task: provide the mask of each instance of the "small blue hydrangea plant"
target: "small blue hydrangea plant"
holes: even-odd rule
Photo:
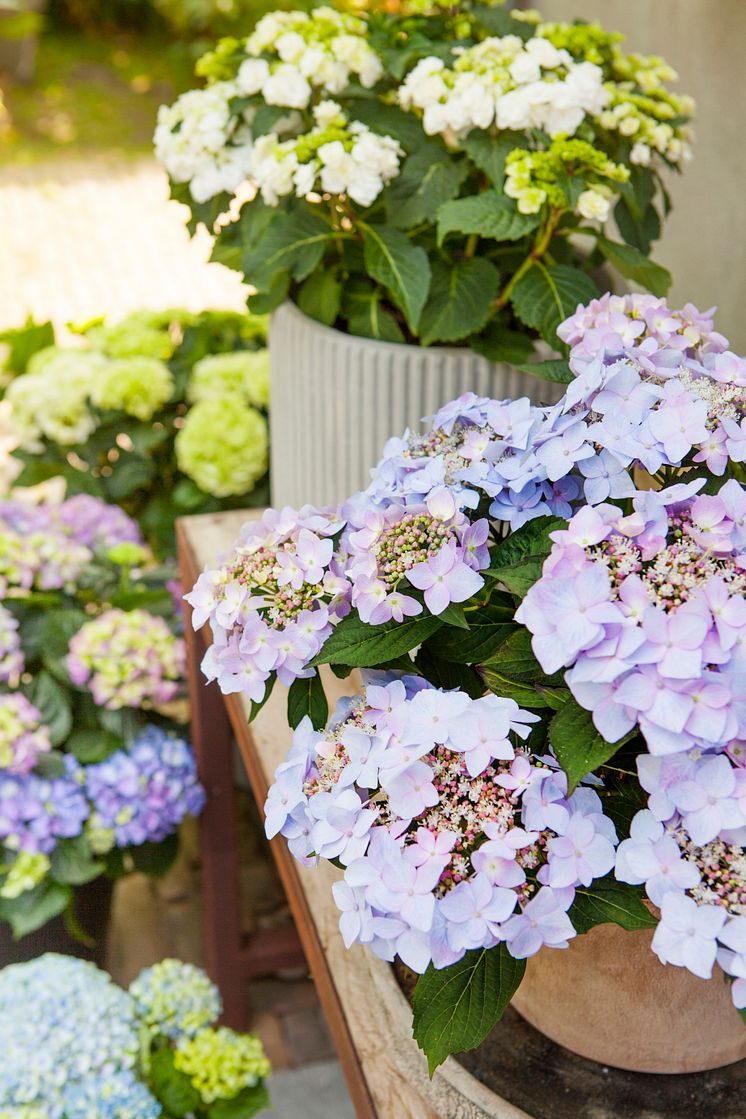
[[[114,984],[107,974],[90,963],[49,953],[29,963],[12,965],[0,971],[0,1036],[4,1057],[0,1081],[0,1116],[4,1119],[218,1119],[250,1119],[268,1106],[269,1096],[264,1082],[271,1069],[258,1038],[213,1025],[221,1012],[220,995],[201,969],[169,958],[142,972],[126,992]]]
[[[746,1018],[746,598],[746,363],[714,328],[712,313],[635,294],[604,297],[578,309],[558,330],[569,352],[570,378],[562,400],[550,407],[464,395],[432,416],[430,431],[391,439],[367,489],[336,510],[274,510],[246,526],[234,557],[202,576],[189,596],[195,626],[208,621],[215,638],[203,667],[225,692],[244,690],[257,713],[277,679],[288,686],[288,716],[296,734],[265,805],[267,835],[282,834],[301,863],[330,860],[344,872],[333,888],[345,944],[357,943],[420,974],[414,997],[415,1035],[434,1069],[448,1054],[478,1045],[508,1004],[532,955],[562,948],[600,922],[652,933],[652,949],[662,962],[729,983],[735,1009]],[[363,669],[363,692],[342,701],[330,719],[319,665],[343,678],[353,668]]]

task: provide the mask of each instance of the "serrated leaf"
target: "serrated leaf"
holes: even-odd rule
[[[370,275],[387,289],[396,305],[402,310],[412,332],[417,331],[421,314],[427,298],[430,285],[430,266],[427,254],[422,247],[414,245],[403,232],[383,226],[377,226],[359,223],[364,241],[364,256],[366,269]]]
[[[474,234],[503,242],[518,240],[537,227],[539,223],[539,215],[525,215],[520,213],[512,200],[495,190],[488,190],[475,195],[447,202],[438,209],[437,237],[439,246],[449,232],[457,232],[465,235]]]
[[[306,716],[310,717],[314,729],[320,730],[325,727],[328,716],[328,704],[322,682],[317,672],[312,677],[295,679],[289,688],[287,708],[289,724],[294,730]]]
[[[527,335],[503,326],[494,322],[490,322],[485,330],[478,335],[469,337],[466,342],[473,351],[496,363],[505,363],[514,365],[525,362],[534,351],[533,342]]]
[[[490,667],[509,679],[547,687],[562,687],[564,682],[562,674],[547,675],[542,669],[533,652],[531,645],[531,636],[528,631],[522,628],[516,628],[500,646],[484,667]]]
[[[331,227],[308,208],[289,212],[283,211],[271,222],[255,244],[244,253],[242,263],[243,271],[253,285],[261,291],[268,290],[276,280],[278,273],[287,272],[297,281],[305,279],[319,264],[332,238]]]
[[[264,1083],[260,1083],[247,1088],[231,1099],[225,1099],[217,1100],[211,1104],[206,1114],[208,1119],[250,1119],[269,1107],[271,1102],[270,1095]]]
[[[427,642],[419,649],[415,662],[416,668],[429,682],[437,687],[447,690],[459,689],[473,698],[478,698],[484,694],[485,689],[484,682],[474,669],[465,664],[461,664],[441,658],[437,651],[437,643]]]
[[[474,15],[491,34],[502,37],[508,35],[514,35],[526,40],[530,39],[534,33],[532,24],[513,18],[510,9],[489,4],[477,4],[474,9]]]
[[[271,279],[268,286],[256,292],[250,296],[247,305],[250,313],[258,315],[267,314],[277,308],[287,297],[290,285],[290,274],[286,271],[282,271],[275,274]]]
[[[472,333],[480,331],[487,323],[493,312],[493,302],[497,295],[499,283],[499,274],[497,268],[484,258],[475,258],[460,261],[453,265],[435,260],[429,297],[423,311],[420,324],[420,341],[425,347],[436,341],[451,342],[460,340]]]
[[[386,135],[396,140],[408,151],[412,151],[427,142],[420,121],[411,113],[407,113],[395,106],[384,104],[377,100],[359,100],[352,103],[349,113],[350,119],[362,122],[378,135]]]
[[[356,613],[351,613],[337,625],[314,660],[309,663],[313,666],[329,663],[354,667],[372,667],[395,659],[424,642],[443,625],[441,618],[425,614],[399,622],[393,621],[377,626],[369,625],[361,621]]]
[[[556,330],[560,323],[573,314],[579,304],[586,304],[598,295],[598,289],[591,277],[577,268],[566,265],[547,265],[538,260],[516,284],[511,295],[511,302],[517,316],[524,324],[538,331],[542,338],[551,345],[556,345]]]
[[[574,927],[579,934],[583,934],[599,924],[614,923],[628,931],[634,931],[647,928],[654,928],[658,922],[644,904],[642,891],[638,888],[621,883],[615,880],[612,874],[602,879],[595,880],[589,888],[580,886],[576,889],[575,900],[568,913]]]
[[[201,1109],[202,1103],[200,1095],[193,1085],[189,1076],[174,1067],[174,1052],[169,1046],[153,1051],[150,1060],[148,1079],[148,1085],[169,1114],[174,1119],[183,1119]]]
[[[436,970],[431,965],[416,985],[413,1003],[413,1036],[427,1057],[430,1077],[449,1055],[477,1047],[500,1019],[521,982],[525,969],[525,961],[514,959],[502,943],[494,948],[467,952],[463,959],[447,968]]]
[[[570,792],[574,789],[582,778],[613,757],[630,735],[614,743],[607,742],[596,729],[593,723],[591,713],[580,706],[575,700],[571,699],[566,702],[552,719],[549,730],[549,741],[562,768],[566,772]]]
[[[666,295],[672,282],[672,277],[669,271],[651,260],[635,246],[611,241],[600,233],[597,238],[598,247],[609,262],[623,275],[646,288],[655,295],[661,297]]]
[[[333,271],[320,271],[311,274],[300,287],[297,300],[300,310],[311,318],[328,326],[332,326],[340,313],[343,286]]]
[[[502,134],[495,137],[481,129],[474,129],[462,142],[462,146],[478,168],[486,174],[493,186],[502,191],[504,180],[504,168],[507,155],[517,148],[525,148],[525,141],[517,133],[513,136]]]
[[[83,729],[74,731],[66,741],[66,751],[73,754],[78,761],[85,765],[92,764],[102,761],[118,750],[123,749],[124,744],[122,739],[115,734],[102,728],[87,730]]]
[[[432,222],[439,207],[457,194],[469,171],[469,165],[466,159],[456,157],[440,143],[431,142],[407,157],[399,175],[394,179],[386,193],[388,221],[395,227],[407,229],[424,222]]]
[[[661,222],[656,207],[651,203],[644,212],[642,217],[637,217],[631,210],[626,199],[621,198],[614,210],[614,217],[619,233],[627,243],[633,245],[643,253],[648,255],[653,243],[661,236]]]
[[[567,361],[560,359],[542,361],[517,365],[518,370],[544,380],[562,384],[570,384],[574,379],[574,375]]]

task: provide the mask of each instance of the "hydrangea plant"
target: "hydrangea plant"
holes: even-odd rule
[[[746,1016],[746,717],[744,706],[746,527],[746,363],[714,328],[712,312],[670,308],[661,298],[636,294],[604,297],[578,309],[560,327],[572,376],[562,400],[550,407],[464,395],[431,417],[430,431],[390,440],[366,490],[335,510],[272,511],[248,527],[227,564],[204,573],[189,596],[195,626],[208,621],[216,638],[203,667],[226,690],[246,690],[255,716],[278,677],[288,688],[288,716],[296,734],[265,803],[267,835],[282,834],[303,864],[331,860],[342,872],[333,888],[343,938],[421,973],[414,995],[415,1034],[433,1069],[448,1055],[480,1043],[521,982],[526,959],[542,949],[561,949],[596,925],[612,921],[626,930],[652,930],[652,949],[662,961],[709,979],[717,963],[729,981],[735,1007]],[[363,669],[363,691],[340,702],[330,720],[319,665],[343,677],[353,668]],[[487,1005],[471,993],[491,990]]]
[[[16,484],[32,485],[57,475],[64,477],[69,494],[87,493],[121,505],[139,524],[150,545],[161,557],[174,554],[173,518],[182,513],[207,512],[267,499],[269,381],[265,326],[262,318],[225,312],[208,312],[198,315],[175,311],[162,313],[138,312],[117,323],[96,323],[83,329],[80,346],[59,346],[38,324],[12,334],[11,379],[5,392],[19,446],[15,454],[24,466]]]
[[[176,603],[165,581],[171,569],[158,569],[143,546],[136,523],[121,510],[83,493],[58,504],[0,501],[2,603],[0,617],[0,918],[9,921],[17,937],[34,930],[64,910],[74,918],[74,889],[106,873],[112,878],[132,869],[161,874],[175,857],[179,824],[187,814],[197,815],[205,802],[190,747],[185,740],[178,701],[184,690],[184,651]]]
[[[436,0],[350,14],[329,8],[265,14],[248,37],[225,39],[196,66],[205,83],[161,110],[155,135],[156,152],[171,178],[173,194],[192,208],[192,227],[202,220],[217,236],[213,258],[241,270],[256,289],[251,308],[269,311],[289,296],[312,318],[356,335],[425,345],[459,342],[496,361],[527,362],[538,338],[557,348],[556,326],[581,302],[596,296],[598,267],[606,263],[659,296],[666,293],[671,276],[648,257],[670,205],[662,173],[681,168],[690,155],[688,128],[693,102],[667,88],[676,75],[663,59],[625,52],[621,36],[594,24],[545,22],[535,11],[509,11],[496,2],[444,5]],[[557,366],[544,364],[538,372],[553,379]],[[608,229],[612,213],[621,241]]]
[[[0,977],[0,1037],[7,1057],[0,1079],[0,1116],[21,1119],[161,1119],[187,1115],[195,1119],[217,1119],[221,1116],[249,1119],[270,1105],[264,1081],[271,1071],[259,1038],[214,1025],[222,1010],[219,993],[201,969],[169,958],[143,971],[125,991],[91,963],[49,953],[29,963],[7,966]]]

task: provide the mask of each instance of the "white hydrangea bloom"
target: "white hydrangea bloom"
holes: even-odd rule
[[[266,104],[297,109],[306,108],[311,98],[311,85],[307,79],[296,66],[288,63],[284,63],[274,68],[264,83],[261,91]]]
[[[596,220],[602,223],[606,221],[610,212],[610,200],[597,190],[589,189],[582,192],[579,197],[576,206],[577,213],[588,220]]]

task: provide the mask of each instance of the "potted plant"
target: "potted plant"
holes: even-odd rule
[[[414,1032],[433,1070],[448,1054],[478,1045],[512,998],[521,1013],[556,1040],[606,1064],[657,1072],[696,1071],[746,1057],[746,934],[746,778],[743,701],[746,363],[693,305],[677,311],[650,295],[605,296],[578,311],[559,328],[573,378],[555,407],[464,395],[436,413],[430,434],[391,440],[367,490],[336,510],[271,511],[245,527],[233,558],[202,576],[189,596],[197,627],[209,620],[215,638],[202,667],[226,691],[245,691],[258,711],[276,679],[288,685],[288,714],[296,737],[266,801],[266,833],[284,835],[300,861],[331,860],[342,872],[334,887],[343,938],[421,973],[414,994]],[[319,665],[329,665],[338,676],[363,668],[364,689],[329,716]]]
[[[56,345],[51,327],[34,323],[2,335],[10,349],[6,399],[11,406],[10,425],[19,443],[14,455],[22,467],[14,484],[31,487],[56,476],[64,479],[68,494],[86,493],[119,505],[136,520],[151,547],[161,559],[174,556],[174,520],[179,514],[209,512],[267,500],[269,377],[265,319],[221,310],[204,312],[137,312],[116,323],[96,321],[82,328],[81,346]]]
[[[191,750],[184,738],[184,654],[176,603],[166,581],[172,571],[156,568],[141,543],[137,525],[118,508],[81,493],[59,504],[30,505],[14,499],[0,502],[0,841],[0,906],[4,963],[55,944],[103,957],[112,881],[130,871],[164,874],[177,854],[179,824],[187,813],[198,814],[205,802]]]
[[[675,73],[661,60],[624,53],[618,36],[595,25],[546,23],[534,12],[507,11],[499,4],[409,4],[393,13],[340,14],[329,8],[265,15],[247,40],[225,39],[197,65],[207,87],[190,91],[159,113],[155,149],[171,178],[173,194],[216,234],[214,259],[241,270],[256,292],[249,301],[254,310],[275,310],[271,332],[274,425],[273,496],[276,504],[337,501],[363,484],[388,433],[410,426],[450,397],[468,389],[499,398],[526,395],[556,400],[557,386],[530,379],[525,363],[557,348],[556,327],[577,305],[597,295],[598,266],[607,265],[661,296],[671,277],[648,257],[670,204],[660,172],[680,168],[689,155],[687,126],[693,103],[665,87]],[[553,359],[529,368],[550,381],[563,380],[567,364]],[[621,241],[606,226],[613,213]]]
[[[189,1117],[193,1119],[250,1119],[270,1105],[264,1081],[271,1069],[258,1037],[214,1025],[221,1012],[220,994],[201,969],[169,958],[141,972],[125,992],[93,964],[61,955],[48,954],[28,963],[7,967],[0,972],[0,1034],[7,1057],[0,1079],[0,1107],[3,1115],[31,1118],[63,1114],[68,1119],[83,1119],[88,1116],[146,1119]]]

